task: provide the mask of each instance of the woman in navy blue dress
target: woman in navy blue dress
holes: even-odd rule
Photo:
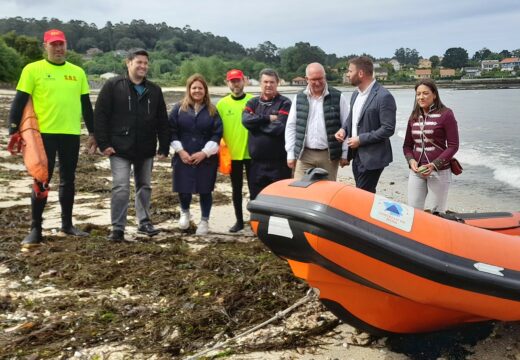
[[[190,204],[194,193],[200,194],[201,220],[197,228],[196,235],[204,235],[208,233],[209,226],[208,222],[212,204],[212,192],[214,188],[217,174],[218,160],[217,154],[223,131],[222,122],[215,106],[211,103],[206,82],[203,76],[199,74],[193,74],[187,81],[185,96],[179,103],[175,104],[169,116],[172,135],[172,146],[175,151],[173,159],[173,191],[178,193],[181,205],[181,215],[179,219],[179,229],[187,229],[190,225]]]

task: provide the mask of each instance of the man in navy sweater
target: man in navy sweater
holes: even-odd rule
[[[264,69],[259,74],[261,90],[261,95],[250,99],[247,103],[242,116],[242,123],[249,132],[248,148],[251,158],[250,181],[250,200],[255,199],[259,192],[268,185],[279,180],[291,177],[292,171],[287,165],[287,154],[285,150],[285,129],[287,118],[292,102],[286,97],[279,94],[277,90],[279,82],[279,77],[276,71],[272,69]]]

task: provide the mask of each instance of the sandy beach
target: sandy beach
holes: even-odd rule
[[[301,336],[313,329],[319,329],[325,321],[331,322],[336,317],[322,307],[315,296],[284,317],[238,340],[204,355],[210,358],[217,355],[221,358],[258,360],[267,359],[314,359],[318,360],[349,359],[457,359],[520,359],[520,327],[518,323],[507,324],[483,325],[426,336],[420,336],[398,339],[374,338],[346,324],[338,323],[331,329],[314,338],[319,345],[274,351],[262,351],[244,352],[243,347],[253,344],[269,343],[289,334]],[[251,242],[258,241],[248,229],[237,236],[230,236],[227,231],[233,217],[232,205],[219,203],[212,211],[210,236],[202,241],[191,235],[181,235],[181,240],[189,244],[192,251],[198,251],[209,243],[221,241],[240,242]],[[9,297],[27,300],[38,296],[59,298],[64,295],[56,289],[49,289],[43,280],[36,280],[29,285],[30,291],[20,291],[15,290],[28,278],[13,279],[9,270],[9,258],[18,254],[9,254],[3,249],[3,260],[0,264],[0,285],[2,298]],[[122,342],[99,346],[79,348],[64,358],[77,359],[95,359],[97,355],[104,359],[162,359],[165,354],[158,353],[152,356]],[[109,229],[109,205],[105,198],[101,209],[98,197],[92,194],[77,194],[80,205],[76,207],[75,215],[79,226],[93,224]],[[2,193],[7,194],[0,202],[0,207],[26,206],[29,180],[25,179],[2,185]],[[27,323],[27,318],[18,311],[0,314],[0,325],[3,333],[0,337],[0,343],[13,339],[13,327]],[[55,235],[60,221],[56,193],[52,191],[44,225],[46,237]],[[178,232],[175,219],[169,219],[156,225],[169,234],[152,238],[152,243],[163,246],[166,237]],[[135,225],[128,227],[128,236],[136,242],[150,241],[137,235]],[[220,182],[217,190],[223,194],[230,195],[229,183]],[[21,170],[19,166],[7,166],[2,162],[0,166],[14,171]],[[198,219],[199,215],[196,205],[193,210],[194,219]],[[100,159],[99,167],[107,167],[107,162]],[[45,252],[50,250],[45,244],[40,251]],[[161,163],[158,168],[167,168],[167,164]],[[352,180],[347,177],[339,180],[347,182]],[[392,192],[387,187],[380,192]],[[8,156],[2,151],[2,160]],[[92,292],[92,288],[82,290]],[[204,344],[199,350],[204,351]],[[250,328],[244,327],[243,332]]]
[[[169,160],[156,162],[154,170],[154,220],[163,233],[151,239],[138,234],[132,212],[126,236],[132,241],[123,250],[104,240],[110,228],[110,181],[108,160],[100,156],[89,156],[80,166],[77,176],[79,184],[74,213],[76,225],[91,232],[91,237],[86,240],[71,239],[59,234],[60,216],[55,179],[45,214],[44,235],[47,240],[36,252],[21,252],[19,244],[28,228],[30,178],[25,173],[21,158],[11,157],[7,151],[6,114],[13,92],[0,92],[0,190],[3,195],[0,201],[2,231],[0,249],[0,359],[150,359],[189,358],[219,343],[225,344],[199,358],[248,359],[314,359],[319,360],[354,359],[520,359],[520,324],[499,322],[482,324],[432,334],[390,338],[375,338],[339,321],[321,305],[315,295],[308,295],[304,303],[279,319],[231,343],[223,343],[228,339],[245,332],[287,308],[306,295],[308,288],[292,277],[286,264],[268,251],[248,228],[235,236],[226,232],[234,220],[229,179],[219,176],[210,223],[210,233],[205,239],[177,229],[178,206],[171,191]],[[179,277],[187,263],[183,263],[165,272],[169,278],[154,277],[154,272],[164,271],[153,264],[172,251],[195,261],[198,253],[207,256],[206,264],[199,256],[197,266],[206,266],[212,253],[222,265],[212,264],[203,281],[212,282],[212,277],[226,277],[221,268],[232,269],[233,276],[248,284],[247,274],[256,278],[271,265],[279,269],[277,285],[283,295],[269,288],[248,298],[242,293],[234,294],[231,303],[240,304],[239,316],[227,314],[233,327],[214,334],[206,334],[185,352],[183,348],[173,349],[172,344],[179,342],[179,329],[167,320],[186,310],[186,314],[194,309],[175,302],[187,295],[180,292],[165,293],[184,283]],[[191,306],[199,304],[217,304],[227,299],[216,293],[199,291],[188,293]],[[397,201],[406,201],[402,185],[383,180],[378,190],[380,194]],[[124,277],[127,271],[140,281],[126,286],[122,283],[113,288],[107,275],[109,269],[114,277]],[[475,206],[471,198],[456,198],[456,209],[469,209]],[[229,250],[234,246],[245,253],[228,265]],[[352,184],[353,180],[349,168],[340,171],[339,181]],[[80,279],[73,274],[89,266],[88,262],[95,264]],[[193,202],[193,223],[199,220],[198,204]],[[138,272],[131,272],[144,261],[150,261]],[[147,277],[166,284],[146,284]],[[262,310],[262,316],[254,317],[249,313]],[[251,262],[251,273],[241,267]],[[168,316],[152,322],[161,312]],[[250,303],[242,303],[240,297],[248,299]],[[251,319],[255,322],[245,322],[246,314]],[[65,258],[73,259],[71,263],[62,262]],[[99,255],[88,259],[88,253]],[[110,332],[101,331],[105,326]]]

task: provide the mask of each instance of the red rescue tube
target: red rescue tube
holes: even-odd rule
[[[13,136],[8,148],[11,153],[15,154],[21,151],[22,153],[25,165],[30,176],[34,178],[33,190],[38,198],[43,198],[47,197],[49,188],[48,183],[48,161],[40,131],[37,117],[34,110],[32,99],[31,96],[25,106],[19,128],[19,136]]]

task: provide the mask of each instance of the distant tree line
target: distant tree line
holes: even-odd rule
[[[441,60],[437,55],[432,56],[428,59],[432,62],[432,67],[436,67],[441,66],[449,68],[461,68],[467,66],[477,66],[483,60],[502,60],[509,57],[520,57],[520,49],[512,50],[514,51],[504,50],[497,53],[493,52],[487,48],[476,51],[471,60],[466,49],[459,47],[454,47],[446,50]],[[404,48],[398,48],[394,54],[394,58],[399,61],[401,65],[410,65],[417,66],[420,58],[418,51],[414,49]]]
[[[53,28],[62,29],[66,34],[69,51],[68,60],[81,66],[91,75],[98,75],[109,71],[119,73],[124,72],[124,57],[115,50],[128,50],[134,48],[145,48],[150,52],[151,58],[150,77],[181,85],[194,72],[201,72],[211,84],[223,84],[224,73],[231,68],[239,67],[250,77],[255,78],[262,68],[269,66],[277,69],[283,78],[289,80],[297,76],[305,76],[305,66],[311,62],[319,62],[325,65],[329,82],[340,81],[348,60],[356,55],[339,57],[335,54],[327,54],[319,47],[306,42],[299,42],[287,48],[279,48],[268,40],[253,48],[245,48],[240,44],[225,37],[192,29],[189,25],[182,28],[169,26],[165,23],[149,24],[142,20],[134,20],[129,23],[120,22],[115,24],[108,22],[100,29],[94,24],[89,24],[80,20],[65,22],[55,18],[44,18],[40,19],[16,17],[0,19],[0,58],[0,82],[14,82],[18,77],[22,67],[29,62],[42,58],[42,34],[47,30]],[[499,59],[509,56],[520,56],[520,49],[511,52],[504,50],[499,53],[494,53],[485,48],[475,53],[472,59],[468,58],[467,51],[462,48],[449,48],[441,59],[437,55],[430,58],[433,66],[460,67],[485,59]],[[393,55],[403,65],[416,66],[421,56],[416,49],[398,48]],[[88,57],[81,55],[94,48],[100,49]]]
[[[142,20],[134,20],[128,24],[121,22],[113,25],[109,20],[104,27],[100,29],[94,24],[89,24],[80,20],[72,20],[66,23],[54,18],[50,19],[44,18],[40,20],[17,17],[13,18],[0,19],[0,33],[6,33],[10,31],[20,34],[31,36],[40,39],[45,31],[52,28],[59,28],[65,32],[69,49],[82,53],[91,48],[96,47],[105,52],[121,49],[127,49],[139,47],[152,50],[159,47],[166,51],[172,51],[175,55],[179,53],[190,53],[203,56],[222,55],[229,57],[239,57],[247,55],[243,46],[230,40],[226,37],[216,36],[210,33],[192,29],[188,26],[181,28],[169,26],[165,23],[155,24],[149,24]]]
[[[192,29],[188,25],[182,28],[169,26],[165,23],[149,24],[142,20],[133,20],[130,24],[108,22],[100,30],[96,25],[77,20],[72,20],[66,23],[54,18],[50,19],[44,18],[40,20],[15,17],[0,20],[0,32],[7,46],[17,51],[21,57],[14,62],[8,78],[14,80],[17,76],[15,70],[27,63],[42,57],[41,38],[43,33],[50,28],[61,28],[66,34],[70,56],[68,60],[83,66],[88,74],[101,74],[109,71],[118,73],[124,71],[124,58],[114,51],[136,48],[146,48],[150,53],[152,58],[150,76],[180,83],[184,82],[187,77],[194,72],[199,72],[206,76],[211,84],[223,84],[223,73],[231,68],[236,67],[243,69],[248,76],[254,78],[262,68],[269,66],[277,69],[284,78],[290,79],[297,76],[304,76],[305,67],[309,62],[318,61],[330,68],[344,67],[347,57],[339,58],[334,54],[327,54],[320,48],[305,42],[300,42],[291,47],[281,49],[271,42],[266,41],[253,48],[247,48],[224,37]],[[82,60],[77,54],[86,52],[94,47],[102,51],[89,59]],[[338,80],[340,76],[331,70],[328,75],[331,81]]]

